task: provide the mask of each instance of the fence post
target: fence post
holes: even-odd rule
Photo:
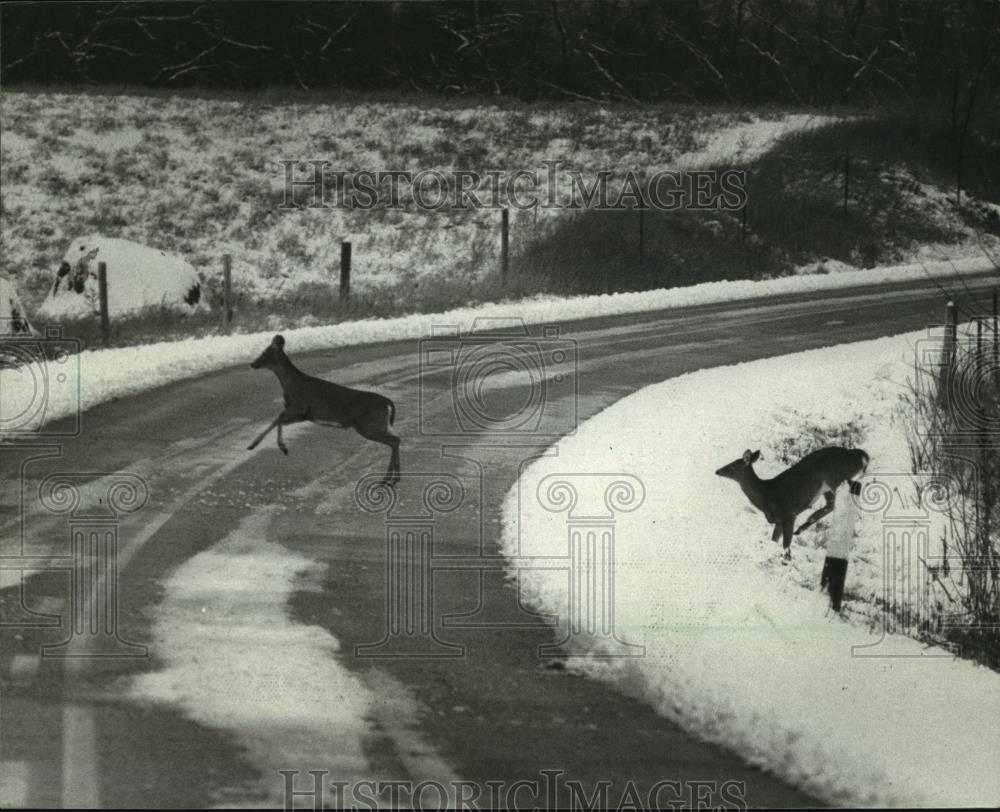
[[[639,265],[641,270],[644,266],[644,211],[641,207],[639,210],[638,235],[638,243]]]
[[[347,241],[343,241],[341,247],[340,279],[339,298],[341,302],[345,302],[349,300],[350,294],[350,282],[352,251],[352,244]]]
[[[992,291],[992,304],[993,352],[993,380],[995,389],[1000,383],[1000,335],[998,335],[998,300],[997,289],[995,286]]]
[[[957,312],[956,307],[953,301],[949,301],[946,306],[946,343],[945,345],[947,365],[950,367],[954,365],[956,359],[957,347]]]
[[[956,362],[957,340],[957,314],[955,305],[953,301],[948,301],[946,308],[943,355],[937,395],[938,402],[944,409],[950,409],[950,400],[951,376]]]
[[[849,151],[845,154],[844,169],[843,204],[843,217],[846,222],[848,213],[849,185],[850,181],[850,170],[851,156]]]
[[[506,280],[509,269],[509,210],[505,207],[502,211],[501,230],[501,275],[502,279]]]
[[[224,310],[224,329],[227,334],[230,330],[233,314],[232,303],[231,280],[231,255],[227,253],[223,255],[223,288]]]
[[[102,343],[104,347],[108,347],[110,343],[110,328],[107,279],[107,270],[105,262],[98,262],[99,309],[101,328],[101,333]]]
[[[990,469],[991,457],[991,445],[987,428],[989,416],[985,398],[981,395],[978,403],[979,445],[979,475],[980,485],[979,526],[979,541],[982,555],[988,560],[990,553],[990,515],[992,498],[990,481],[992,474]],[[983,341],[983,317],[978,317],[977,323],[976,376],[978,380],[982,381],[986,363]]]

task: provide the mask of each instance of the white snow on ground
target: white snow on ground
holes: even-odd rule
[[[20,333],[30,332],[32,328],[27,318],[25,310],[19,296],[16,282],[0,274],[0,336],[12,335]]]
[[[912,367],[918,333],[696,372],[642,390],[602,412],[559,443],[557,457],[543,458],[528,468],[506,502],[504,550],[510,556],[567,556],[567,516],[542,509],[537,493],[542,477],[560,472],[632,473],[645,485],[645,502],[632,513],[616,513],[614,624],[621,639],[646,646],[644,657],[603,660],[574,656],[570,664],[648,702],[662,714],[834,805],[997,806],[1000,801],[1000,726],[1000,675],[905,636],[871,631],[864,609],[881,596],[883,513],[862,513],[847,576],[845,617],[836,616],[818,585],[829,518],[794,540],[792,566],[782,567],[767,522],[732,482],[713,473],[748,448],[763,450],[757,473],[769,478],[785,467],[774,458],[789,440],[800,441],[806,427],[831,429],[854,421],[864,428],[863,445],[873,459],[867,476],[908,494],[910,464],[901,428],[894,414]],[[519,575],[527,603],[565,618],[568,611],[567,570],[532,568],[529,561]],[[576,477],[581,516],[606,510],[589,477]],[[600,654],[605,644],[592,638],[577,653]],[[853,645],[879,656],[852,656]]]
[[[543,296],[517,302],[488,304],[436,314],[419,314],[389,319],[372,319],[284,331],[290,353],[387,341],[430,337],[435,326],[456,325],[468,330],[477,318],[519,318],[528,324],[552,323],[583,318],[650,311],[748,299],[765,299],[776,295],[834,290],[855,285],[927,280],[928,276],[947,278],[993,270],[989,259],[981,258],[874,269],[856,274],[800,275],[762,281],[723,281],[655,291],[565,298]],[[256,357],[273,336],[270,332],[186,340],[108,350],[83,352],[55,365],[0,369],[0,433],[35,429],[50,421],[106,401],[221,368],[247,363]]]
[[[790,114],[779,119],[755,120],[720,129],[713,133],[704,147],[680,156],[677,166],[685,169],[729,162],[749,162],[755,160],[770,150],[779,139],[791,133],[825,126],[844,119],[836,117],[811,114]]]
[[[282,805],[280,769],[327,769],[342,780],[361,780],[369,774],[361,743],[368,730],[365,718],[374,697],[361,681],[337,664],[338,641],[324,628],[292,622],[285,606],[292,591],[303,588],[303,579],[320,575],[324,566],[266,539],[271,513],[266,509],[256,512],[224,540],[185,561],[167,580],[153,632],[154,652],[162,667],[133,679],[125,694],[134,701],[162,703],[177,707],[195,721],[232,734],[262,771],[263,792],[269,805]],[[258,799],[226,797],[226,805],[252,803]]]

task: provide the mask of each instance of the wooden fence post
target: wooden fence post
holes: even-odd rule
[[[350,296],[350,281],[352,254],[352,244],[347,241],[343,241],[341,247],[340,278],[339,298],[342,303],[348,301]]]
[[[110,324],[108,299],[107,268],[105,262],[98,262],[99,307],[101,330],[101,337],[103,346],[108,347],[110,343]]]
[[[957,343],[957,311],[953,301],[949,301],[946,306],[943,352],[941,370],[938,384],[937,399],[940,406],[947,410],[951,408],[950,398],[951,378],[956,363]]]
[[[232,300],[231,269],[232,259],[230,254],[227,253],[223,255],[223,288],[224,310],[224,329],[226,333],[230,332],[233,315]]]
[[[955,362],[957,353],[957,312],[956,307],[953,301],[949,301],[946,306],[946,328],[945,347],[948,365],[953,366]]]
[[[639,266],[641,270],[644,266],[644,211],[641,207],[639,210],[638,235],[638,244]]]
[[[1000,335],[998,335],[998,300],[997,289],[995,286],[992,291],[992,311],[993,345],[993,365],[992,369],[993,373],[993,381],[995,390],[1000,384]]]
[[[991,470],[991,444],[988,431],[989,409],[986,403],[987,395],[980,390],[981,394],[978,405],[979,443],[979,461],[980,503],[978,512],[979,524],[979,541],[982,555],[988,559],[990,555],[990,514],[992,505]],[[981,383],[986,364],[983,341],[983,317],[977,317],[976,379]]]
[[[849,151],[845,154],[844,169],[843,200],[843,217],[846,222],[848,213],[849,185],[850,181],[850,174],[851,156]]]
[[[509,210],[505,207],[502,211],[501,228],[501,279],[506,280],[509,269]]]

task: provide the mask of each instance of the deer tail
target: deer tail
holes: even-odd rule
[[[861,472],[864,473],[867,469],[870,462],[870,458],[867,452],[861,450],[862,466]]]
[[[389,424],[391,427],[394,423],[396,408],[393,400],[387,399],[389,410]]]

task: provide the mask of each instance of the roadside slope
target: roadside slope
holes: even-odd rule
[[[615,516],[614,624],[622,640],[645,646],[645,657],[599,661],[609,641],[580,642],[571,666],[645,701],[692,732],[740,753],[745,759],[836,805],[917,806],[947,805],[994,806],[1000,801],[1000,780],[994,766],[1000,753],[1000,731],[985,721],[1000,716],[1000,675],[903,636],[870,631],[873,612],[848,612],[847,622],[829,611],[829,599],[817,590],[826,522],[794,540],[792,567],[781,566],[766,522],[731,481],[714,476],[714,470],[749,449],[763,448],[760,476],[772,476],[783,468],[774,457],[816,435],[834,439],[848,425],[873,458],[868,478],[908,492],[909,458],[894,409],[911,366],[918,333],[694,372],[641,390],[582,424],[576,435],[560,442],[558,458],[538,460],[525,472],[505,503],[505,549],[515,569],[521,557],[552,555],[565,547],[564,516],[543,508],[542,497],[553,497],[550,475],[572,480],[565,472],[604,472],[635,475],[646,490],[642,507]],[[882,594],[882,513],[864,513],[846,583],[849,605],[874,604]],[[565,574],[531,570],[521,574],[532,607],[564,617],[570,610]]]

